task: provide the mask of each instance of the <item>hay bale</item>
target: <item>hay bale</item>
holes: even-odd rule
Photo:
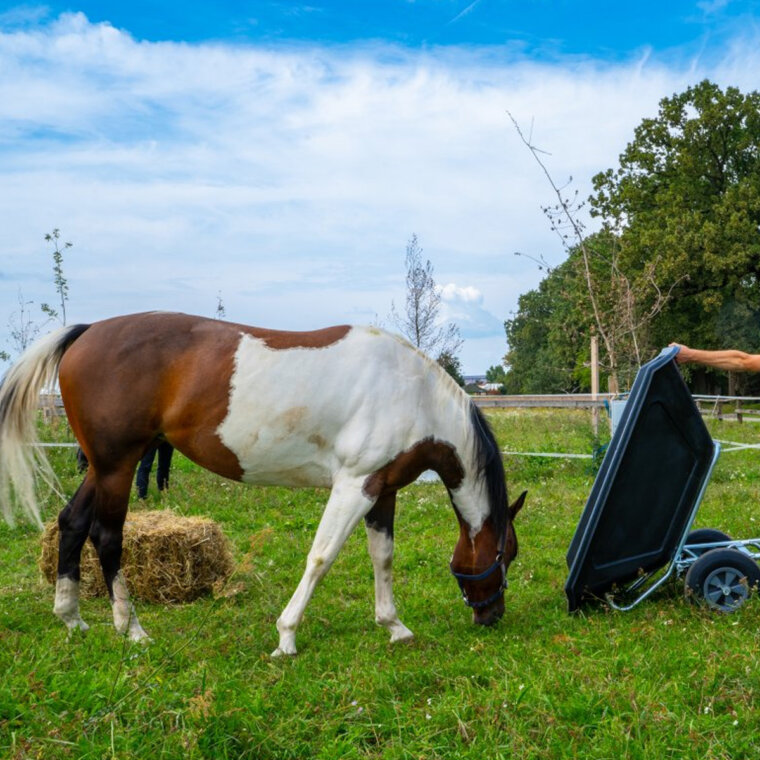
[[[190,601],[221,586],[231,574],[234,567],[227,541],[218,525],[210,519],[195,517],[182,517],[167,511],[135,512],[128,516],[124,528],[122,566],[129,591],[135,597],[146,601],[163,603]],[[80,592],[82,596],[106,596],[107,592],[97,556],[89,538],[82,551]],[[57,576],[58,544],[58,526],[56,520],[46,525],[42,541],[42,551],[39,566],[48,582],[55,583]]]

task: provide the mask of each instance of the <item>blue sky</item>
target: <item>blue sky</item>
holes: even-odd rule
[[[211,2],[153,2],[146,0],[123,2],[96,0],[74,4],[51,1],[43,5],[7,6],[19,22],[44,20],[66,12],[81,11],[93,22],[107,22],[139,38],[156,42],[166,40],[197,42],[213,40],[228,42],[266,44],[300,41],[324,44],[349,44],[379,40],[411,47],[461,45],[506,46],[529,56],[543,58],[577,55],[617,60],[647,46],[659,51],[695,52],[723,44],[754,21],[759,3],[724,0],[652,2],[620,3],[580,0],[385,0],[371,3],[360,0],[300,2],[237,2],[230,0]]]
[[[40,323],[39,303],[55,301],[50,253],[42,237],[56,226],[75,245],[66,252],[65,271],[70,284],[69,321],[87,321],[145,309],[167,309],[212,315],[220,294],[230,320],[298,330],[342,322],[388,322],[392,302],[403,303],[405,244],[414,233],[433,264],[443,298],[443,316],[458,322],[465,341],[461,359],[468,374],[482,372],[506,352],[502,321],[512,315],[520,294],[537,285],[542,274],[529,256],[559,263],[565,254],[539,209],[551,201],[551,191],[514,132],[507,111],[532,133],[558,183],[571,176],[582,197],[589,194],[592,175],[614,165],[641,118],[656,114],[658,101],[706,77],[747,91],[760,88],[759,2],[722,1],[638,3],[422,0],[381,2],[150,3],[142,1],[0,5],[0,346],[13,351],[12,327],[20,321],[20,303]]]

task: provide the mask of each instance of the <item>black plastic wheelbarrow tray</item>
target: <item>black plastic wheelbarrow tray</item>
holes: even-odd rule
[[[729,612],[745,601],[751,586],[760,583],[760,569],[755,561],[760,557],[760,540],[732,541],[721,532],[707,528],[689,533],[721,448],[713,441],[674,360],[679,347],[667,348],[639,370],[622,415],[608,447],[567,554],[569,573],[565,588],[570,613],[579,609],[585,601],[603,599],[615,609],[629,610],[674,576],[686,573],[686,591],[705,600],[710,605]]]

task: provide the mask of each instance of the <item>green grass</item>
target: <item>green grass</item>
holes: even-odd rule
[[[63,625],[51,614],[53,590],[39,579],[39,535],[33,528],[0,526],[0,758],[534,758],[755,758],[760,756],[760,603],[754,598],[733,616],[717,616],[686,602],[679,584],[624,614],[596,607],[568,617],[564,598],[565,554],[594,479],[590,461],[512,457],[506,464],[511,497],[529,488],[528,503],[517,519],[521,553],[511,568],[506,617],[492,629],[472,625],[447,566],[457,535],[456,521],[441,485],[416,485],[400,494],[396,528],[395,591],[401,618],[416,634],[411,644],[390,645],[385,631],[374,624],[372,572],[362,529],[352,536],[310,604],[299,632],[297,658],[272,660],[268,656],[278,642],[274,622],[296,586],[327,492],[247,487],[221,481],[178,456],[169,495],[153,502],[185,514],[209,514],[223,525],[239,565],[224,594],[177,607],[137,603],[142,624],[154,639],[148,646],[132,645],[115,634],[106,600],[83,600],[82,613],[92,630],[68,639]],[[697,522],[745,538],[760,535],[760,452],[727,452],[719,460]],[[525,410],[489,414],[502,446],[513,450],[590,452],[594,445],[587,413]],[[760,426],[712,422],[711,433],[718,439],[757,441]],[[77,486],[73,449],[49,452],[69,494]],[[59,506],[49,497],[44,510],[52,518]],[[66,441],[64,427],[50,435]]]

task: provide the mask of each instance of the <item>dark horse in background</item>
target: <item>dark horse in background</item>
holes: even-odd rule
[[[165,439],[194,462],[224,477],[255,484],[328,487],[331,491],[299,584],[277,622],[280,643],[273,654],[296,654],[295,632],[315,587],[358,522],[364,517],[375,575],[376,621],[390,631],[392,642],[413,635],[398,617],[392,591],[393,522],[397,491],[429,469],[437,472],[448,491],[461,529],[450,567],[478,624],[491,624],[503,615],[507,568],[518,550],[512,521],[522,505],[524,494],[509,508],[501,454],[485,419],[457,384],[434,362],[401,338],[372,327],[339,326],[308,332],[280,332],[174,313],[145,313],[59,329],[34,344],[7,373],[0,388],[0,499],[7,521],[13,520],[12,504],[19,505],[34,522],[41,523],[34,490],[37,473],[54,485],[55,476],[37,444],[35,418],[40,390],[58,382],[69,423],[91,465],[82,484],[59,516],[60,548],[54,612],[71,628],[87,629],[79,611],[80,552],[88,535],[96,548],[111,598],[115,627],[136,641],[146,636],[131,605],[120,567],[122,534],[135,467],[146,450]]]

